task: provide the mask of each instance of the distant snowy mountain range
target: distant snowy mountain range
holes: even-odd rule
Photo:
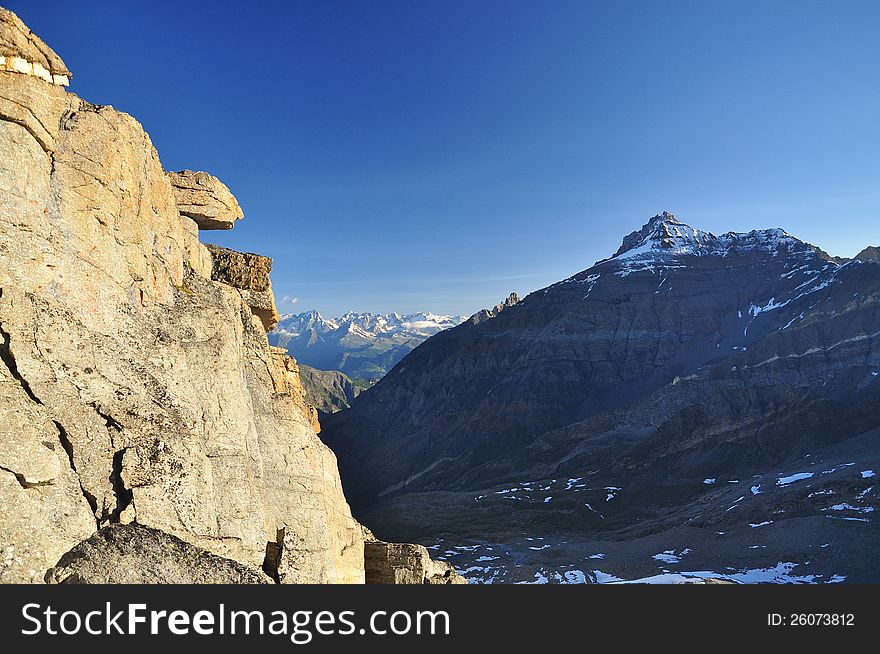
[[[312,310],[304,313],[284,315],[269,337],[271,344],[284,348],[301,363],[322,370],[338,370],[352,378],[374,380],[380,378],[409,352],[432,335],[462,323],[468,316],[453,316],[428,313],[415,313],[402,315],[397,313],[383,314],[348,312],[337,318],[324,318],[318,311]]]

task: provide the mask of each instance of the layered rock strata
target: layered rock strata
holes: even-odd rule
[[[50,83],[61,86],[67,86],[72,75],[59,56],[23,23],[13,12],[0,7],[0,70],[14,72],[37,77]]]
[[[250,253],[243,253],[213,245],[207,245],[212,258],[211,279],[229,285],[237,289],[254,314],[259,317],[266,331],[270,331],[277,324],[279,317],[276,307],[269,277],[272,265],[270,258]]]
[[[185,170],[167,173],[180,214],[191,219],[203,230],[222,230],[231,229],[237,220],[243,219],[244,215],[239,203],[229,189],[218,179],[209,173],[201,171]]]

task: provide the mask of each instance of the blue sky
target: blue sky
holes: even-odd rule
[[[58,52],[75,74],[70,90],[95,103],[113,105],[136,116],[149,132],[166,169],[194,168],[213,172],[233,190],[247,215],[231,232],[201,232],[206,241],[274,257],[273,282],[282,312],[316,308],[331,316],[347,310],[464,313],[494,304],[514,289],[523,295],[588,267],[617,249],[622,237],[665,208],[696,227],[718,233],[778,226],[837,255],[851,256],[868,244],[880,244],[880,38],[880,2],[613,2],[504,0],[216,2],[4,1]]]

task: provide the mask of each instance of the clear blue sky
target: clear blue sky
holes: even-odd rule
[[[866,244],[880,244],[880,1],[715,2],[455,1],[126,2],[3,1],[60,53],[75,74],[71,90],[92,102],[113,105],[138,117],[151,136],[167,169],[206,169],[228,183],[247,214],[232,232],[202,232],[205,240],[274,257],[273,283],[283,312],[316,308],[329,315],[354,310],[470,313],[516,291],[524,294],[581,270],[616,250],[622,237],[665,208],[697,227],[716,232],[778,226],[837,255],[852,256]]]

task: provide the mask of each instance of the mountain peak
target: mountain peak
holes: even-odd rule
[[[869,246],[859,253],[854,259],[865,262],[871,262],[880,263],[880,247],[874,246]]]
[[[612,258],[616,258],[636,250],[661,248],[666,249],[716,244],[718,239],[715,235],[693,228],[679,220],[671,212],[663,211],[653,217],[638,230],[633,232],[624,238],[621,246]]]
[[[667,223],[679,225],[683,225],[683,223],[676,218],[674,214],[664,210],[661,213],[657,214],[650,219],[646,225],[656,224],[661,223]]]
[[[638,230],[625,237],[620,248],[610,259],[603,260],[597,263],[620,262],[631,272],[636,268],[650,268],[655,262],[676,260],[685,255],[700,257],[712,255],[725,256],[735,253],[741,254],[759,251],[775,255],[781,252],[807,257],[816,256],[831,263],[839,264],[844,261],[831,256],[821,250],[794,237],[781,228],[764,229],[741,233],[731,231],[719,236],[694,228],[678,219],[671,213],[665,211],[654,216]]]

